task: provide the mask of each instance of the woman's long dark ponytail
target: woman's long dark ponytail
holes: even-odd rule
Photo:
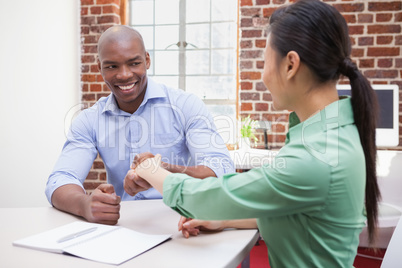
[[[364,77],[350,58],[351,52],[351,45],[346,22],[342,15],[332,6],[317,0],[300,0],[293,4],[279,8],[271,15],[269,29],[271,45],[283,58],[290,51],[295,51],[299,54],[301,61],[309,67],[315,74],[319,82],[337,81],[341,75],[348,77],[350,81],[352,92],[352,104],[356,126],[358,130],[366,162],[366,179],[365,200],[369,238],[370,243],[374,242],[376,232],[378,211],[378,202],[380,198],[380,193],[377,182],[376,167],[376,151],[375,136],[378,108],[376,96],[368,80]]]
[[[365,194],[367,221],[369,237],[369,242],[372,243],[375,238],[378,214],[378,202],[380,198],[380,191],[377,183],[376,162],[376,156],[375,131],[378,112],[378,106],[376,96],[368,80],[363,76],[354,63],[348,58],[346,58],[341,66],[340,71],[341,73],[349,78],[352,91],[352,104],[354,115],[355,123],[358,130],[366,161],[366,189]]]

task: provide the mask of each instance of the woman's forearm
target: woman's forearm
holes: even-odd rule
[[[160,156],[161,155],[157,156],[153,158],[150,158],[144,161],[139,165],[135,169],[138,175],[145,180],[150,184],[159,192],[163,195],[163,184],[166,177],[171,173],[160,166]]]
[[[229,220],[223,221],[222,226],[224,228],[228,228],[247,229],[252,229],[257,228],[257,223],[255,218],[251,219],[245,219],[233,220]]]

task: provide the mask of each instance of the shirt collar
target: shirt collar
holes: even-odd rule
[[[108,97],[108,98],[103,109],[102,113],[105,113],[107,111],[113,112],[117,112],[121,109],[118,108],[117,102],[115,98],[113,93],[111,93]]]
[[[156,83],[154,80],[148,77],[147,87],[144,99],[141,104],[140,107],[146,104],[149,100],[154,99],[161,98],[165,98],[167,97],[167,93],[164,90],[161,84]]]
[[[339,124],[339,126],[346,125],[355,123],[354,122],[352,105],[351,102],[351,98],[348,96],[341,96],[339,101],[334,102],[330,104],[318,113],[312,116],[303,122],[310,123],[310,121],[317,121],[317,118],[325,118],[327,121],[334,118]],[[289,129],[299,124],[300,120],[294,111],[289,116]]]
[[[144,96],[144,99],[141,104],[140,107],[146,104],[149,100],[159,98],[165,98],[167,97],[167,93],[166,93],[161,85],[157,83],[152,79],[148,77],[146,92]],[[108,98],[103,109],[102,113],[109,111],[113,113],[124,113],[123,111],[118,108],[117,102],[113,93],[111,93]]]
[[[330,129],[338,128],[347,125],[354,124],[354,117],[351,100],[350,96],[342,96],[339,101],[334,102],[325,107],[325,108],[301,123],[299,118],[294,111],[289,116],[289,130],[287,134],[287,140],[293,135],[298,135],[297,133],[302,130],[302,128],[308,125],[314,125],[317,129],[317,131],[327,131]]]

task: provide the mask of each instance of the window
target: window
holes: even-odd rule
[[[237,65],[237,58],[238,40],[237,36],[238,12],[238,0],[130,0],[130,20],[129,24],[141,33],[144,39],[145,45],[151,57],[151,67],[148,73],[149,76],[162,83],[193,93],[203,100],[211,113],[220,132],[226,143],[234,143],[236,138],[233,130],[236,129]]]

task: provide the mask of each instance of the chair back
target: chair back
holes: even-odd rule
[[[395,229],[388,246],[383,259],[382,263],[381,268],[400,268],[402,265],[402,250],[401,252],[402,246],[402,217],[401,217]]]

